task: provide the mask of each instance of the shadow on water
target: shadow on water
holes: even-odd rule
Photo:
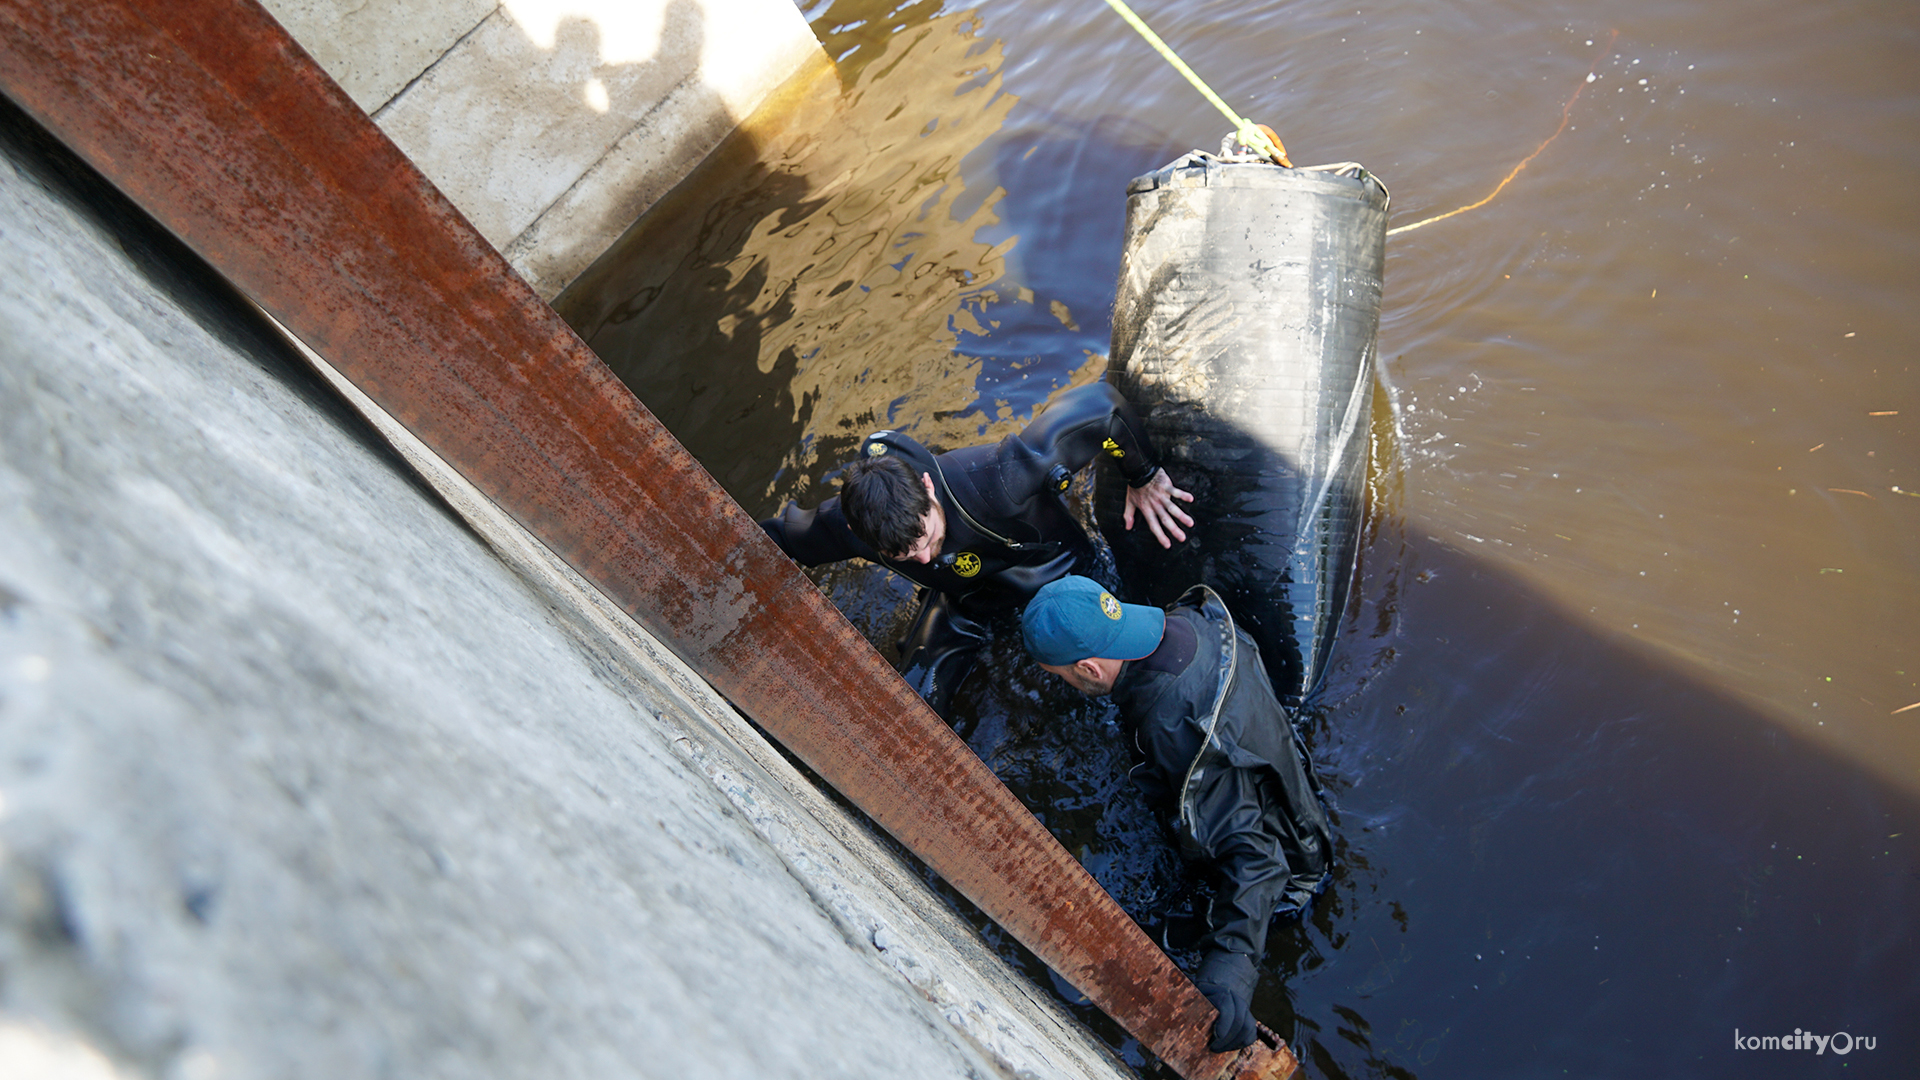
[[[1369,545],[1361,598],[1339,646],[1328,706],[1315,720],[1311,738],[1336,811],[1346,865],[1328,905],[1334,920],[1277,936],[1269,966],[1285,978],[1285,999],[1263,1002],[1294,1017],[1295,1036],[1319,1072],[1364,1075],[1377,1063],[1436,1075],[1531,1076],[1547,1063],[1581,1074],[1805,1075],[1811,1062],[1728,1051],[1734,1028],[1777,1035],[1797,1029],[1880,1034],[1896,1060],[1910,1055],[1920,993],[1910,919],[1920,880],[1910,840],[1916,807],[1906,794],[1784,733],[1746,706],[1624,643],[1602,637],[1513,576],[1443,544],[1416,543],[1389,526]]]
[[[596,316],[600,331],[587,337],[618,375],[674,433],[738,500],[749,482],[771,471],[766,461],[751,455],[728,455],[731,446],[785,447],[798,444],[805,435],[815,399],[793,397],[798,360],[791,347],[778,352],[768,370],[760,370],[763,321],[786,321],[794,314],[791,288],[778,292],[769,306],[756,305],[770,285],[765,264],[750,265],[736,280],[727,270],[744,246],[746,230],[770,212],[805,216],[806,183],[780,174],[762,175],[753,189],[682,216],[676,203],[698,200],[699,189],[682,186],[660,204],[669,236],[630,237],[615,252],[630,264],[654,266],[645,253],[651,249],[686,250],[686,255],[669,267],[666,282],[624,282],[625,296]],[[750,136],[736,136],[704,168],[741,167],[758,153]],[[570,320],[581,317],[569,305],[571,290],[555,304]]]
[[[1026,302],[1001,306],[988,332],[961,335],[960,350],[987,359],[981,380],[981,392],[1011,403],[1017,412],[1029,414],[1045,402],[1018,375],[1038,358],[1105,357],[1110,339],[1114,278],[1124,239],[1124,215],[1110,213],[1104,195],[1123,188],[1127,181],[1166,163],[1166,137],[1130,118],[1109,116],[1078,127],[1027,106],[998,137],[969,160],[981,188],[991,184],[1004,194],[995,205],[1000,221],[981,230],[979,238],[997,245],[1017,241],[1008,252],[1010,272]],[[1061,191],[1099,194],[1096,202],[1061,201]]]
[[[1359,575],[1322,692],[1304,724],[1334,816],[1338,863],[1332,883],[1304,920],[1274,926],[1255,1012],[1295,1044],[1311,1075],[1329,1077],[1900,1075],[1920,1056],[1920,961],[1911,914],[1920,898],[1920,809],[1909,794],[1786,729],[1725,690],[1580,615],[1506,566],[1434,538],[1405,512],[1406,466],[1384,392],[1375,396],[1375,470]],[[1073,125],[998,91],[1000,53],[968,16],[834,0],[814,24],[840,65],[840,85],[812,90],[815,109],[740,134],[560,299],[558,308],[751,513],[824,498],[859,434],[896,426],[943,450],[1016,432],[1059,389],[1096,376],[1104,360],[1126,181],[1185,150],[1136,120]],[[1151,935],[1190,965],[1208,888],[1176,856],[1126,772],[1131,762],[1114,710],[1037,670],[1004,627],[953,708],[960,734]],[[888,655],[912,612],[912,587],[877,567],[851,564],[813,571],[814,581]],[[1730,1048],[1735,1028],[1743,1035],[1846,1032],[1878,1041],[1847,1056]],[[1159,1075],[1125,1035],[1056,980],[1059,997],[1146,1075]],[[973,920],[1008,959],[1047,985],[1045,968],[976,913]],[[914,66],[947,74],[904,89],[881,76]],[[1421,284],[1392,279],[1388,306]],[[1070,492],[1087,518],[1089,479]]]

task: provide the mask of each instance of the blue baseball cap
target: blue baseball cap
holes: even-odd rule
[[[1023,641],[1029,653],[1044,665],[1067,666],[1087,658],[1131,660],[1147,656],[1159,646],[1164,630],[1164,612],[1154,607],[1121,603],[1094,580],[1080,576],[1066,576],[1042,587],[1021,614]]]

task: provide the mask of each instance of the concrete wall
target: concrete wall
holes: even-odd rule
[[[835,1077],[1116,1077],[1125,1072],[1051,1000],[1011,974],[908,870],[816,792],[683,666],[431,459],[389,431],[445,495],[437,495],[266,321],[201,265],[0,101],[0,1077]]]
[[[266,7],[544,297],[551,299],[775,90],[792,77],[831,76],[831,65],[791,0],[449,0],[263,0]]]

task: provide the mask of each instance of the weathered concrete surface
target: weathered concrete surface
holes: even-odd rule
[[[542,295],[551,299],[783,83],[794,77],[831,77],[832,67],[791,0],[507,0],[503,4],[420,0],[374,5],[342,0],[265,0],[267,8]]]
[[[738,126],[752,125],[762,110],[777,111],[812,93],[821,83],[838,87],[837,69],[816,44],[787,80],[754,99],[727,90],[728,79],[710,83],[711,74],[682,82],[652,111],[613,143],[591,169],[501,250],[515,267],[549,302],[582,273],[644,213],[684,179]]]
[[[690,673],[526,539],[453,490],[506,562],[414,479],[383,442],[302,368],[297,354],[186,253],[99,190],[76,203],[7,108],[0,129],[0,1075],[843,1077],[1118,1076],[1116,1068],[1079,1028],[1006,972],[918,881],[808,787]]]
[[[499,0],[383,0],[374,4],[361,0],[263,0],[269,11],[368,114],[375,113],[499,7]]]

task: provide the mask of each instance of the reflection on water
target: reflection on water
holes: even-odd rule
[[[1920,729],[1920,609],[1920,327],[1910,315],[1919,267],[1920,12],[1880,0],[1741,4],[1350,5],[1144,2],[1142,14],[1235,105],[1279,130],[1298,161],[1361,160],[1394,188],[1396,226],[1477,200],[1555,128],[1570,92],[1585,87],[1566,132],[1488,207],[1390,241],[1369,524],[1360,583],[1310,735],[1336,814],[1340,871],[1307,922],[1275,928],[1256,1012],[1296,1044],[1314,1076],[1909,1075],[1920,1065],[1920,952],[1915,943]],[[752,513],[827,494],[832,472],[864,430],[896,425],[941,448],[997,438],[1102,366],[1128,179],[1221,136],[1219,119],[1101,6],[988,2],[974,9],[837,0],[803,5],[840,69],[751,124],[560,299],[560,309]],[[1034,670],[1004,635],[959,699],[961,732],[1134,916],[1184,960],[1204,893],[1168,850],[1129,784],[1114,714]],[[815,577],[883,649],[899,635],[909,589],[873,567],[848,566]],[[1795,1030],[1877,1037],[1848,1057],[1731,1049],[1731,1033]]]

